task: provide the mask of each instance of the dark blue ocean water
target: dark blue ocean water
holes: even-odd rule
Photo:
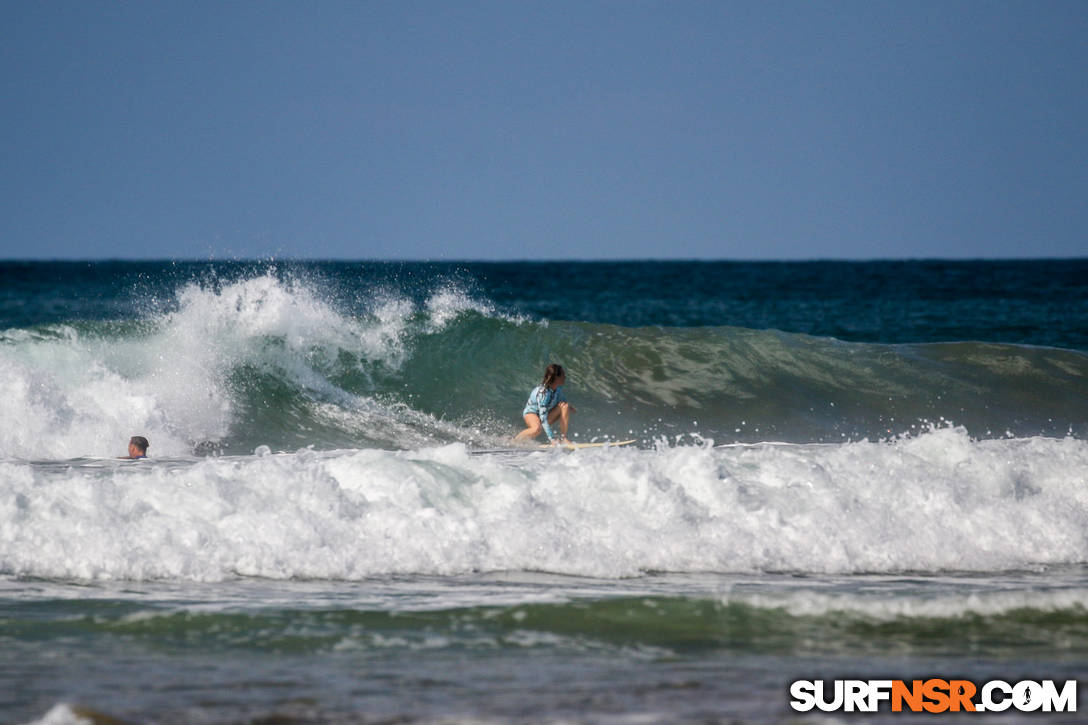
[[[195,280],[232,280],[267,272],[309,279],[343,299],[358,302],[360,293],[386,289],[424,298],[440,286],[453,283],[492,302],[498,309],[540,318],[630,326],[722,326],[780,330],[861,342],[903,343],[974,340],[1088,349],[1088,259],[1072,260],[819,262],[785,263],[652,261],[648,262],[565,262],[442,263],[358,262],[0,262],[0,327],[22,326],[79,319],[132,318],[171,298],[176,288]]]

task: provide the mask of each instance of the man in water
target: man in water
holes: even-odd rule
[[[147,438],[140,436],[133,436],[130,440],[128,446],[128,456],[123,458],[130,459],[140,459],[147,458],[146,452],[149,446]]]

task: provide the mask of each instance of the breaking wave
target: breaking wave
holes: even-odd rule
[[[1082,401],[1088,397],[1088,356],[1076,351],[992,343],[872,344],[734,327],[632,328],[598,323],[536,320],[505,314],[453,284],[438,285],[420,300],[388,290],[369,290],[362,304],[346,304],[313,285],[268,274],[226,282],[187,283],[166,306],[137,320],[73,321],[0,331],[0,369],[6,413],[0,421],[0,458],[58,458],[114,454],[134,432],[151,438],[155,455],[249,453],[262,444],[275,450],[359,448],[409,449],[455,442],[491,448],[519,427],[522,402],[547,362],[560,361],[569,369],[568,394],[579,409],[574,433],[584,439],[639,437],[645,443],[695,434],[721,443],[778,440],[805,443],[889,438],[951,423],[965,427],[975,438],[1086,435]]]

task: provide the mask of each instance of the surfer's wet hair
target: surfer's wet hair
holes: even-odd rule
[[[565,377],[565,371],[561,365],[553,363],[548,365],[545,371],[544,377],[541,385],[546,388],[550,386],[555,380]]]
[[[149,442],[146,437],[140,436],[134,436],[130,438],[129,444],[137,447],[142,453],[146,453],[149,446]]]

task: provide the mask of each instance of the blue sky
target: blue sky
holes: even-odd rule
[[[686,258],[756,259],[1088,256],[1088,3],[1082,2],[357,2],[1,2],[0,258],[249,258],[253,257],[457,259]]]

